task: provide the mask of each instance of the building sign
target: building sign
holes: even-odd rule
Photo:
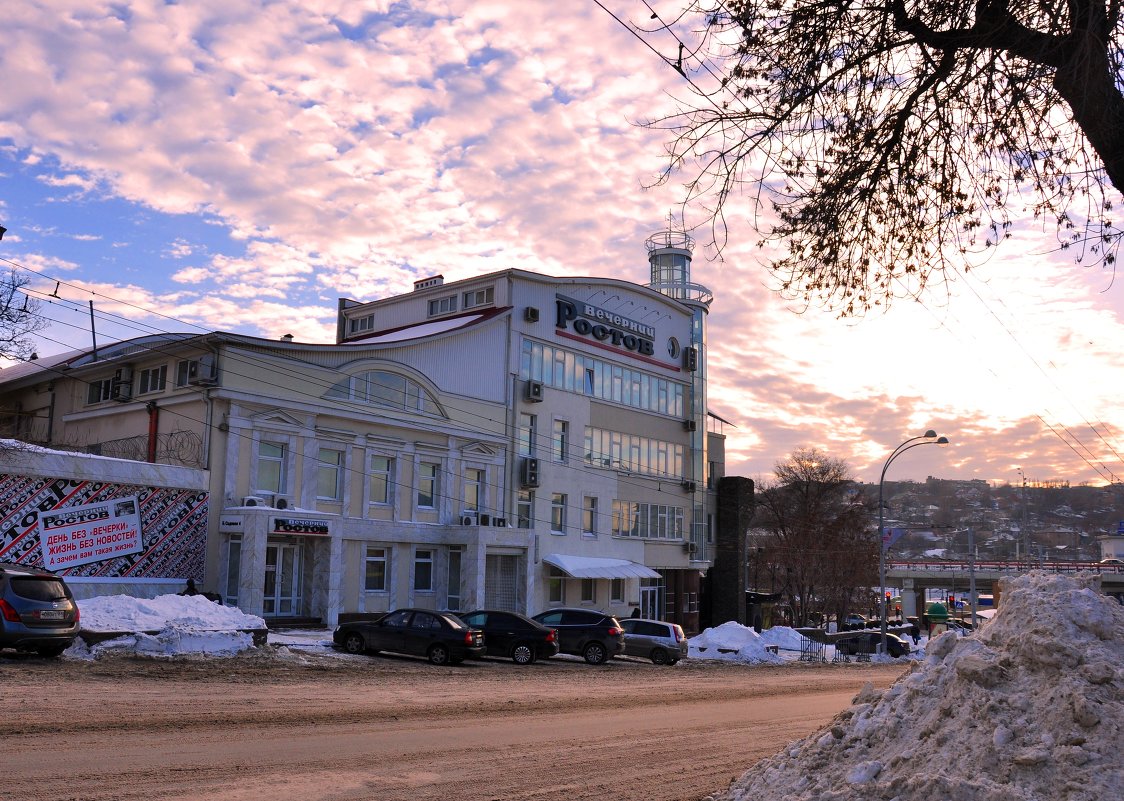
[[[316,535],[329,536],[329,527],[327,522],[322,520],[301,519],[295,518],[272,518],[272,533],[281,534],[295,534]]]
[[[564,331],[568,329],[581,336],[586,337],[645,356],[654,356],[655,328],[612,311],[560,295],[556,295],[556,328]]]
[[[44,568],[52,571],[115,558],[127,554],[138,553],[142,550],[138,501],[136,496],[112,499],[107,501],[39,512],[40,544]]]

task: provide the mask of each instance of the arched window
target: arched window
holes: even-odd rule
[[[371,370],[347,377],[338,382],[326,392],[326,397],[433,415],[439,414],[439,407],[431,394],[417,383],[401,375],[381,370]]]

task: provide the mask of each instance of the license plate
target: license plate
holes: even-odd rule
[[[64,611],[60,610],[41,610],[38,617],[42,620],[60,620],[64,619],[65,615]]]

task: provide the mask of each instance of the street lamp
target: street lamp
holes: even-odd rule
[[[887,653],[887,615],[885,563],[885,553],[887,546],[887,540],[884,529],[884,506],[883,497],[884,481],[887,470],[892,462],[905,451],[923,445],[934,444],[943,447],[949,444],[948,437],[938,435],[930,428],[924,435],[908,439],[895,448],[885,462],[881,472],[879,486],[879,524],[878,528],[879,538],[880,609],[880,653]]]

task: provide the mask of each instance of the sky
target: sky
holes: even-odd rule
[[[669,30],[639,38],[618,20],[639,25],[673,17],[679,2],[504,0],[193,0],[189,4],[150,0],[20,0],[5,7],[5,43],[0,55],[0,209],[0,265],[18,269],[52,325],[35,342],[41,355],[162,331],[226,331],[311,342],[334,342],[337,299],[371,300],[409,291],[416,279],[442,274],[448,282],[512,267],[558,276],[605,276],[647,283],[645,239],[673,220],[690,228],[705,222],[704,208],[681,208],[686,173],[655,181],[665,164],[666,135],[638,124],[674,110],[691,95],[671,63],[679,45]],[[877,482],[895,445],[931,429],[950,438],[949,448],[919,447],[895,459],[886,479],[980,479],[995,483],[1108,483],[1124,479],[1124,348],[1124,288],[1107,269],[1055,252],[1055,233],[1027,224],[973,271],[954,275],[920,303],[902,300],[859,321],[840,320],[828,310],[795,307],[772,291],[746,196],[731,199],[728,243],[719,255],[698,232],[691,278],[715,291],[708,321],[710,409],[727,421],[726,474],[765,478],[796,449],[813,448],[847,463],[855,479]]]

